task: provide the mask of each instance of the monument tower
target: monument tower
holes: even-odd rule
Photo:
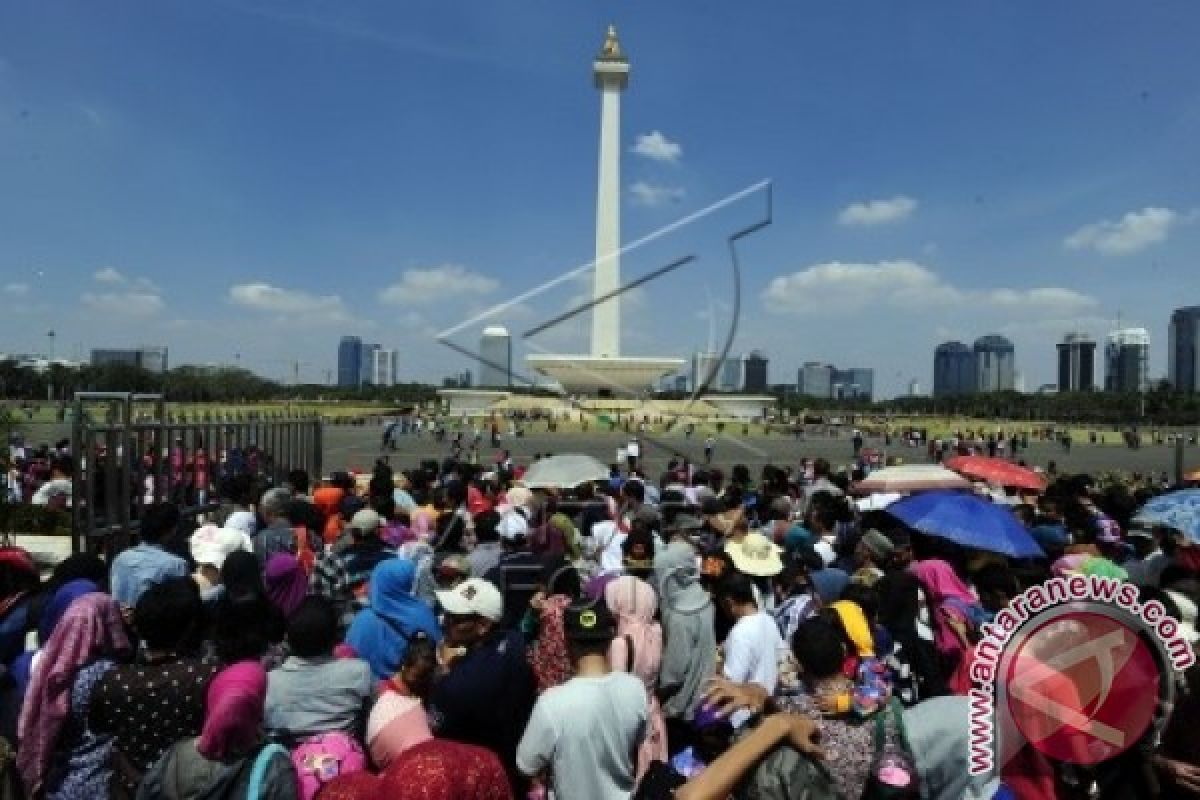
[[[618,40],[615,26],[610,26],[602,46],[593,63],[594,84],[601,97],[597,192],[592,320],[590,353],[585,355],[529,355],[526,360],[532,369],[555,380],[567,391],[612,394],[635,394],[648,390],[659,378],[680,368],[684,363],[682,359],[621,356],[620,252],[621,248],[620,210],[621,189],[620,174],[621,131],[620,109],[621,94],[628,84],[630,66]]]

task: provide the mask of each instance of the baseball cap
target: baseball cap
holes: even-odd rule
[[[564,613],[564,627],[566,639],[585,642],[609,641],[615,637],[617,627],[615,618],[602,602],[594,606],[576,609],[568,607]]]
[[[494,585],[483,579],[471,578],[450,590],[436,592],[437,599],[441,607],[446,613],[461,616],[476,615],[494,621],[499,621],[503,615],[504,603],[501,593]]]
[[[375,534],[381,526],[383,521],[381,516],[375,511],[371,509],[363,509],[356,512],[351,519],[348,527],[356,530],[363,534]]]
[[[220,569],[228,556],[240,550],[249,551],[254,550],[250,539],[243,531],[226,528],[219,528],[214,525],[206,525],[196,530],[189,539],[190,550],[193,560],[198,564],[210,565]]]

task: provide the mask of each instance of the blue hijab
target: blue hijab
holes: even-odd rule
[[[63,584],[53,595],[43,609],[38,628],[38,642],[41,647],[50,637],[57,625],[73,602],[83,595],[101,591],[93,581],[85,579],[76,579]]]
[[[441,634],[433,609],[412,594],[416,575],[416,565],[408,559],[392,558],[380,563],[371,574],[368,596],[371,605],[356,615],[346,636],[346,641],[370,667],[375,678],[382,680],[391,678],[403,662],[409,642],[418,632],[422,632],[435,642],[440,641]]]

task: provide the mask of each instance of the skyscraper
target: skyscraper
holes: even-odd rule
[[[951,341],[940,344],[935,350],[933,396],[940,398],[970,394],[975,391],[976,381],[974,352],[965,344],[958,341]]]
[[[1195,393],[1200,391],[1200,306],[1192,306],[1178,309],[1173,312],[1170,323],[1169,332],[1168,377],[1173,388],[1178,392]]]
[[[511,337],[507,329],[501,326],[489,326],[482,333],[480,348],[481,364],[478,384],[482,387],[510,387],[512,383],[512,350]]]
[[[719,390],[729,392],[736,392],[741,390],[743,381],[743,363],[740,357],[735,356],[724,359],[718,378]]]
[[[1067,333],[1061,343],[1057,344],[1058,364],[1058,392],[1069,392],[1091,391],[1095,389],[1095,359],[1096,343],[1089,335],[1082,333]]]
[[[996,334],[984,335],[976,340],[973,347],[976,379],[975,390],[982,393],[1002,391],[1013,391],[1016,387],[1015,349],[1012,343],[1005,337]]]
[[[1149,332],[1144,328],[1126,328],[1113,331],[1107,336],[1105,352],[1105,390],[1113,392],[1143,392],[1149,388],[1148,366],[1149,362]]]
[[[340,339],[338,350],[337,385],[341,387],[357,386],[361,383],[362,369],[362,341],[360,337],[354,336],[344,336]]]
[[[800,368],[798,376],[798,393],[810,397],[828,399],[832,397],[832,392],[834,373],[834,366],[817,362],[807,362]]]
[[[844,370],[834,369],[832,379],[831,396],[837,399],[857,399],[870,401],[873,397],[873,382],[874,370],[869,368],[849,368]]]
[[[744,392],[766,392],[768,385],[768,359],[761,351],[752,351],[744,358]]]
[[[381,351],[382,347],[377,343],[364,343],[361,348],[360,355],[360,385],[376,385],[374,372],[375,358],[375,354]]]
[[[371,356],[372,361],[370,382],[372,385],[388,387],[393,386],[397,383],[398,367],[398,352],[394,349],[379,348],[372,351]]]

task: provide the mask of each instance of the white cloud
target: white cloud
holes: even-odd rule
[[[165,308],[161,296],[155,293],[140,291],[118,292],[84,293],[81,298],[82,303],[91,310],[123,317],[150,317],[158,314]]]
[[[14,283],[9,283],[3,286],[3,293],[16,297],[23,297],[29,294],[30,288],[29,284],[25,283],[16,282]]]
[[[229,290],[229,300],[236,305],[253,310],[291,315],[299,314],[308,317],[322,317],[332,320],[343,320],[349,318],[342,300],[338,295],[316,295],[300,290],[286,289],[261,282],[233,285]]]
[[[495,290],[499,285],[498,281],[481,274],[472,272],[461,266],[448,264],[430,268],[404,270],[399,282],[385,288],[380,295],[381,302],[393,305],[419,305],[440,300],[451,303],[461,299],[461,295],[485,295]]]
[[[684,189],[680,187],[671,187],[654,185],[643,181],[637,181],[630,186],[630,191],[634,204],[646,207],[659,207],[671,203],[679,202],[686,194]]]
[[[112,267],[106,267],[94,272],[93,277],[96,282],[108,284],[122,284],[126,283],[127,279],[121,272]]]
[[[633,153],[653,160],[666,162],[674,164],[682,157],[682,146],[677,142],[672,141],[659,131],[655,130],[650,133],[637,136],[635,144],[631,149]]]
[[[794,273],[775,277],[762,292],[762,300],[768,310],[779,313],[828,314],[884,306],[908,310],[963,308],[1002,309],[1008,314],[1055,315],[1067,317],[1098,307],[1098,300],[1074,290],[1056,287],[965,289],[948,284],[929,268],[912,261],[899,260],[873,263],[828,262],[811,266]]]
[[[1128,212],[1117,221],[1105,220],[1083,226],[1066,238],[1063,243],[1069,250],[1090,249],[1107,256],[1114,256],[1131,254],[1166,240],[1171,228],[1182,220],[1180,214],[1172,209],[1157,207],[1147,207],[1137,211]]]
[[[852,204],[841,210],[838,216],[839,224],[849,226],[869,226],[896,222],[904,220],[916,210],[918,203],[915,199],[903,195],[899,195],[889,199],[874,200]]]

